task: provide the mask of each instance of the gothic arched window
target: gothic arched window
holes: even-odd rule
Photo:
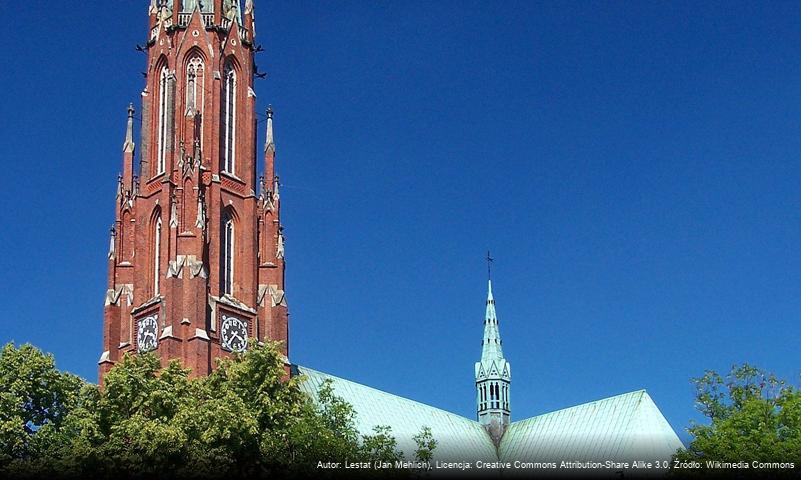
[[[169,72],[168,68],[164,66],[161,71],[159,79],[158,137],[157,175],[165,172],[166,168],[166,158],[168,134],[168,116],[169,90],[168,86]]]
[[[221,272],[221,295],[233,295],[234,271],[234,263],[235,259],[234,255],[235,241],[235,228],[233,216],[227,212],[223,218],[222,231]]]
[[[228,63],[226,66],[224,80],[222,123],[223,123],[223,171],[231,174],[235,174],[235,145],[236,123],[236,74],[232,64]]]
[[[204,96],[204,64],[202,59],[198,56],[194,56],[187,64],[186,73],[186,111],[184,115],[195,118],[195,134],[200,140],[201,149],[203,146],[203,129],[202,124],[203,120]]]
[[[160,294],[160,274],[161,264],[160,260],[161,254],[162,220],[159,212],[154,224],[153,241],[153,287],[154,297]]]
[[[201,57],[194,57],[188,62],[186,71],[187,97],[186,99],[187,113],[201,112],[203,108],[203,79],[204,65]]]

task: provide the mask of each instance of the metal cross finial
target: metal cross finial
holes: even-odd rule
[[[491,280],[491,267],[492,263],[495,259],[491,257],[490,251],[488,249],[486,260],[487,260],[488,270],[488,280]]]

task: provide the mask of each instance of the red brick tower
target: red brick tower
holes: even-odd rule
[[[127,352],[157,351],[163,363],[178,358],[197,375],[209,374],[214,358],[246,348],[247,338],[282,341],[287,355],[288,320],[284,289],[284,250],[272,128],[272,111],[268,109],[263,178],[257,182],[257,160],[254,73],[254,18],[252,1],[220,0],[152,0],[150,7],[150,33],[147,45],[147,81],[142,96],[142,121],[138,176],[134,173],[133,106],[129,107],[122,169],[116,199],[116,221],[112,229],[108,261],[108,283],[104,319],[104,350],[99,363],[100,379]]]

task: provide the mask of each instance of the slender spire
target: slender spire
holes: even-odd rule
[[[503,359],[502,344],[499,331],[499,327],[495,307],[495,303],[492,291],[492,285],[491,280],[488,280],[488,290],[486,304],[486,310],[484,324],[484,335],[482,343],[482,360],[490,360]]]
[[[486,311],[484,325],[484,337],[482,343],[482,360],[503,359],[498,322],[495,310],[495,303],[492,292],[491,273],[491,267],[494,260],[488,250],[486,255],[488,274],[488,291],[486,305]]]
[[[271,189],[272,199],[277,200],[278,196],[277,178],[275,170],[275,148],[273,130],[273,111],[272,106],[268,106],[266,113],[267,120],[266,129],[266,135],[264,149],[264,178],[263,185]]]
[[[484,426],[497,446],[511,420],[510,403],[510,396],[511,370],[509,362],[504,358],[498,320],[495,308],[495,302],[492,290],[491,269],[493,259],[487,251],[488,284],[481,359],[475,365],[475,374],[477,394],[477,414],[479,422]]]
[[[274,152],[275,148],[273,132],[273,110],[270,104],[266,112],[267,119],[265,147],[265,152],[272,151]]]
[[[134,107],[131,102],[128,107],[128,115],[126,133],[125,142],[123,146],[123,151],[127,153],[133,153],[135,145],[133,141],[133,118],[135,111]]]
[[[126,196],[133,190],[133,168],[135,145],[133,141],[133,123],[134,109],[133,104],[129,104],[128,109],[127,123],[125,141],[123,145],[123,163],[122,174],[120,178],[120,190],[118,194]]]

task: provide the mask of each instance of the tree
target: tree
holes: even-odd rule
[[[433,453],[437,446],[437,442],[433,437],[430,427],[424,426],[421,431],[421,432],[414,436],[413,439],[417,445],[417,449],[415,452],[415,457],[418,462],[430,462],[433,457]]]
[[[392,435],[392,431],[391,427],[378,425],[373,427],[373,435],[363,435],[362,443],[360,450],[363,456],[368,459],[375,461],[394,463],[395,461],[403,459],[403,452],[397,449],[397,441]]]
[[[47,355],[29,344],[23,345],[17,348],[12,342],[0,349],[0,468],[11,463],[16,459],[23,459],[37,456],[45,446],[41,440],[54,437],[61,430],[70,411],[76,403],[83,384],[82,380],[73,375],[59,372],[55,367],[55,362],[52,355]]]
[[[688,430],[694,438],[688,448],[679,451],[674,458],[682,462],[699,461],[702,468],[707,468],[706,461],[739,462],[794,463],[797,468],[801,468],[801,391],[791,387],[774,375],[749,365],[736,366],[724,377],[713,371],[707,371],[702,377],[693,379],[696,389],[696,405],[698,410],[710,420],[709,424],[692,424]],[[763,470],[767,474],[775,476],[788,470],[778,469]]]
[[[297,387],[304,377],[288,378],[279,348],[274,343],[261,346],[252,341],[253,349],[221,361],[209,377],[195,378],[175,360],[163,368],[154,354],[127,355],[106,374],[103,389],[55,369],[54,359],[29,345],[18,348],[8,344],[0,353],[0,476],[67,478],[151,478],[169,476],[182,478],[265,477],[290,474],[318,476],[337,472],[316,471],[317,461],[392,461],[403,458],[389,427],[378,427],[373,434],[359,439],[353,407],[336,395],[329,381],[320,390],[315,403]]]

